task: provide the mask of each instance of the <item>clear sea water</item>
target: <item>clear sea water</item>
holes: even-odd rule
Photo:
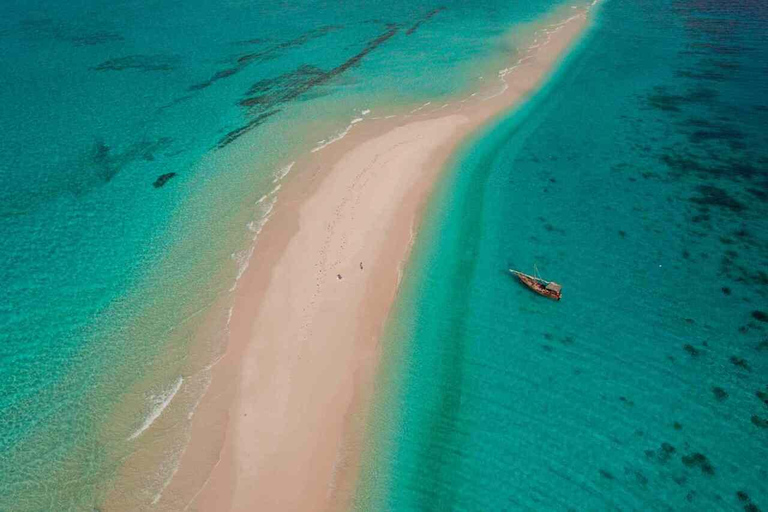
[[[480,76],[491,77],[515,54],[506,36],[513,25],[533,21],[561,3],[555,0],[448,2],[353,2],[234,0],[218,2],[162,0],[75,1],[5,0],[0,18],[0,335],[0,511],[95,510],[110,493],[131,497],[135,510],[149,509],[172,474],[185,442],[189,419],[209,379],[210,364],[226,346],[226,328],[232,287],[249,257],[252,241],[270,210],[281,173],[299,154],[342,132],[353,118],[398,113],[405,107],[476,90]],[[515,245],[521,262],[529,259],[525,246]],[[148,470],[121,474],[126,464]],[[553,273],[564,269],[542,261],[542,266]],[[735,286],[732,302],[743,292]],[[249,263],[258,266],[258,250]],[[579,292],[569,283],[568,295]]]
[[[768,29],[768,4],[763,2],[708,0],[607,1],[601,5],[593,29],[541,92],[525,106],[468,142],[457,156],[429,209],[389,332],[389,349],[373,428],[380,439],[368,457],[357,509],[410,511],[619,510],[768,511]],[[563,301],[553,302],[529,292],[507,274],[509,267],[531,272],[536,263],[543,276],[563,284]]]

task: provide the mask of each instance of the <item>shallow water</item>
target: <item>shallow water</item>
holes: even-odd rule
[[[0,457],[0,510],[93,510],[112,490],[136,498],[136,508],[150,506],[174,471],[191,416],[210,376],[210,363],[224,350],[231,290],[245,264],[259,264],[250,244],[270,212],[283,170],[299,155],[340,136],[355,118],[399,113],[428,101],[449,100],[485,85],[514,56],[515,46],[505,38],[511,26],[536,19],[560,2],[439,2],[272,3],[261,1],[192,2],[131,0],[66,2],[4,1],[0,27],[0,131]],[[125,461],[137,461],[147,472],[121,476],[122,487],[111,487]]]
[[[653,0],[645,3],[606,1],[589,36],[542,92],[523,108],[466,145],[430,207],[389,333],[390,350],[376,413],[379,445],[370,455],[358,504],[360,510],[765,510],[768,506],[768,315],[768,131],[768,41],[765,30],[768,13],[762,4],[751,2]],[[535,262],[544,276],[563,284],[563,300],[557,303],[532,294],[507,275],[508,267],[531,271]]]

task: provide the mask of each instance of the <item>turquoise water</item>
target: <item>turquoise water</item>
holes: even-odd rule
[[[248,259],[250,246],[274,199],[275,176],[300,154],[342,131],[354,117],[395,113],[410,105],[476,90],[480,75],[492,76],[515,52],[505,37],[512,25],[537,19],[560,2],[543,0],[520,2],[341,2],[300,1],[289,4],[252,0],[216,2],[160,0],[80,1],[4,1],[0,29],[0,258],[0,510],[90,510],[101,505],[126,462],[157,470],[122,477],[122,492],[148,507],[170,477],[183,447],[188,420],[210,376],[209,364],[226,346],[226,324],[232,286]],[[151,429],[154,421],[163,421],[163,429]]]
[[[429,209],[389,332],[389,353],[376,413],[379,447],[370,454],[357,507],[362,510],[768,510],[768,150],[768,9],[759,2],[660,0],[625,2],[613,0],[602,5],[592,31],[532,102],[470,141],[457,156]],[[529,292],[506,274],[509,267],[531,272],[535,262],[543,275],[564,285],[562,302],[552,302]]]

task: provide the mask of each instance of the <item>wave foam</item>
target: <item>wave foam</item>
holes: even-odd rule
[[[294,161],[279,169],[275,174],[273,181],[273,183],[277,183],[287,176],[292,169],[296,162]]]
[[[139,437],[144,432],[157,420],[173,399],[183,384],[183,378],[180,376],[171,389],[150,397],[149,402],[153,405],[149,415],[145,419],[140,428],[126,439],[130,441]]]
[[[325,139],[318,142],[319,145],[311,150],[312,154],[313,153],[317,152],[334,143],[342,139],[347,135],[354,125],[355,124],[351,123],[346,128],[336,135],[328,139]]]

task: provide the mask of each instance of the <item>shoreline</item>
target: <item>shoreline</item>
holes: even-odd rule
[[[552,26],[545,43],[533,45],[518,64],[501,74],[506,86],[496,94],[428,109],[424,105],[408,116],[366,120],[341,139],[297,160],[280,193],[280,198],[256,245],[257,260],[252,261],[236,288],[228,350],[214,368],[213,380],[193,419],[191,439],[177,473],[159,501],[158,508],[166,510],[187,502],[186,510],[250,510],[254,504],[278,510],[335,510],[348,507],[354,496],[368,412],[381,353],[380,336],[397,293],[401,276],[424,208],[444,166],[461,143],[494,118],[509,111],[537,89],[588,26],[588,10],[569,11],[570,18]]]

